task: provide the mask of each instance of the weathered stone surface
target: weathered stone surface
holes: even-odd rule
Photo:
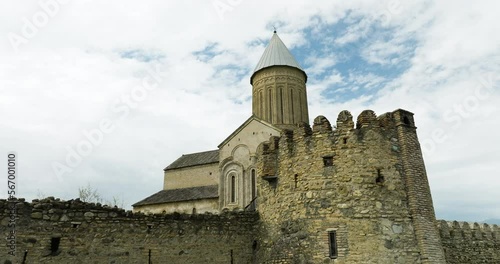
[[[31,214],[31,218],[36,219],[41,219],[43,218],[43,214],[40,212],[35,212]]]
[[[270,171],[279,176],[275,184],[259,180],[259,198],[257,202],[262,221],[267,224],[261,234],[265,244],[259,254],[260,262],[283,263],[333,263],[329,255],[329,232],[336,231],[338,251],[335,263],[385,263],[446,263],[439,237],[426,176],[411,113],[401,110],[385,114],[379,119],[372,110],[361,112],[355,128],[349,111],[342,111],[337,120],[337,129],[332,130],[327,119],[322,116],[315,119],[313,130],[304,125],[281,137],[277,148],[263,146],[258,154],[258,174],[263,175]],[[299,241],[279,227],[282,221],[297,223],[308,236]],[[411,124],[399,122],[406,117]],[[408,178],[412,179],[409,187]]]
[[[90,212],[85,212],[84,215],[85,216],[83,217],[90,218],[94,217],[94,213]]]
[[[488,224],[483,224],[473,223],[473,228],[471,229],[469,224],[465,222],[452,222],[440,221],[439,224],[440,233],[442,244],[445,250],[447,263],[453,264],[472,263],[470,264],[483,263],[500,263],[500,228],[494,224],[491,228]]]
[[[254,253],[253,244],[257,237],[258,215],[254,212],[228,212],[220,215],[206,214],[191,215],[181,214],[167,214],[147,215],[101,206],[97,204],[87,204],[77,201],[61,201],[54,199],[47,201],[43,200],[52,208],[60,208],[77,204],[74,208],[67,211],[35,211],[33,204],[26,203],[16,213],[16,257],[8,257],[7,246],[0,247],[0,264],[9,259],[12,263],[21,263],[23,254],[27,250],[27,263],[147,263],[150,249],[152,263],[221,263],[230,263],[232,258],[234,263],[254,263]],[[9,219],[8,203],[0,199],[0,219]],[[51,253],[52,238],[60,238],[58,253]],[[0,233],[7,234],[10,230],[8,226],[0,225]],[[297,240],[303,238],[306,234],[298,232],[295,236]],[[70,223],[67,215],[72,215]]]

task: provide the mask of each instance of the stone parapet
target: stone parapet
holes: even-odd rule
[[[149,257],[153,263],[232,263],[253,263],[255,251],[254,244],[255,230],[258,225],[258,215],[253,212],[224,212],[220,215],[210,214],[155,214],[147,215],[105,206],[98,204],[84,203],[78,200],[61,201],[57,199],[49,198],[29,203],[23,200],[0,200],[0,233],[7,237],[11,231],[9,220],[15,218],[16,257],[9,256],[6,246],[0,247],[0,262],[2,263],[8,259],[14,263],[21,263],[24,253],[27,252],[27,263],[148,263]],[[13,204],[16,208],[15,214],[10,208]]]

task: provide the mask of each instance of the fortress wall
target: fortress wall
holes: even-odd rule
[[[252,263],[254,256],[254,232],[258,219],[257,214],[246,212],[226,212],[220,215],[203,214],[195,215],[168,214],[164,215],[146,215],[114,208],[103,207],[100,205],[84,203],[77,200],[63,201],[50,198],[39,201],[35,200],[30,204],[21,199],[14,202],[0,200],[0,232],[5,242],[10,233],[9,221],[11,217],[10,206],[14,204],[17,208],[16,221],[16,257],[10,257],[4,242],[0,249],[0,264],[8,259],[15,263],[21,263],[25,251],[27,251],[27,263],[148,263],[150,249],[152,263],[233,263]],[[53,249],[55,240],[59,240],[58,250]]]
[[[458,221],[449,222],[442,220],[439,223],[440,234],[442,243],[445,253],[447,263],[454,264],[460,264],[467,263],[471,264],[482,263],[500,263],[500,227],[496,225],[481,224],[477,223],[457,222]]]
[[[258,175],[260,176],[257,206],[264,224],[261,235],[261,246],[259,250],[259,263],[362,263],[368,259],[375,263],[421,263],[420,249],[415,234],[414,226],[409,206],[400,154],[401,148],[397,131],[392,115],[383,115],[377,118],[372,111],[363,112],[357,120],[356,128],[349,112],[343,111],[337,119],[337,126],[334,131],[329,121],[323,116],[316,117],[312,128],[305,124],[293,131],[287,131],[279,138],[271,138],[269,143],[260,145]],[[329,247],[328,234],[329,230],[335,230],[337,234],[338,255],[335,260],[329,256]]]

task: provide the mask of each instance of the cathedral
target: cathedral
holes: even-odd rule
[[[303,123],[308,124],[309,120],[306,87],[307,75],[275,31],[268,45],[254,70],[250,80],[252,87],[252,115],[222,142],[218,145],[218,149],[183,155],[165,168],[163,190],[148,197],[138,202],[133,205],[134,210],[146,213],[190,213],[219,212],[225,209],[237,209],[254,208],[257,195],[257,175],[255,166],[257,161],[256,151],[259,144],[268,141],[271,136],[278,136],[286,129],[292,129]]]

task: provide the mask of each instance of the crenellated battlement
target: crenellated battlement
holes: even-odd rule
[[[490,225],[485,223],[469,222],[448,221],[440,220],[438,224],[440,236],[446,256],[447,263],[453,264],[472,263],[499,263],[500,257],[500,227],[497,225]]]
[[[486,223],[469,222],[465,222],[451,221],[440,220],[439,223],[440,234],[442,238],[449,239],[461,239],[484,240],[488,240],[500,242],[500,228],[497,224],[490,225]]]
[[[321,115],[315,118],[312,127],[305,123],[301,123],[293,130],[285,129],[279,139],[279,146],[271,147],[270,144],[276,144],[276,138],[270,139],[270,141],[262,143],[263,146],[258,150],[258,154],[268,157],[272,156],[272,150],[277,151],[281,151],[281,155],[293,156],[304,151],[312,153],[318,151],[323,155],[334,155],[335,150],[360,147],[370,145],[368,141],[372,141],[376,144],[384,144],[395,151],[399,150],[396,127],[404,122],[398,122],[397,118],[405,115],[401,113],[395,114],[397,112],[410,113],[404,110],[397,110],[393,112],[389,112],[377,117],[374,111],[368,110],[361,112],[357,118],[356,125],[353,120],[353,117],[349,111],[345,110],[339,113],[336,122],[336,126],[332,126],[331,122],[324,116]],[[411,113],[407,119],[413,120]],[[268,159],[269,162],[276,163],[273,159]]]

